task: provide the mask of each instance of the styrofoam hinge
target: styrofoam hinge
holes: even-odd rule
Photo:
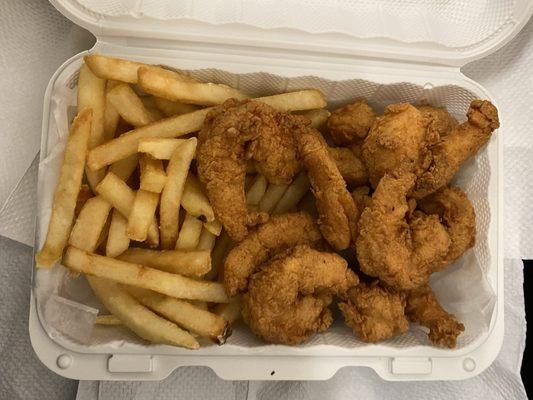
[[[391,373],[400,375],[401,374],[430,374],[432,371],[432,362],[431,358],[423,358],[401,357],[396,357],[391,360]]]
[[[152,372],[153,368],[152,356],[148,355],[111,355],[108,360],[108,371],[115,373],[147,373]]]

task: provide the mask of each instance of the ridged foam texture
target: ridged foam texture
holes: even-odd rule
[[[513,24],[520,16],[513,15],[513,7],[516,0],[493,1],[487,0],[460,1],[454,0],[432,2],[421,0],[338,0],[334,1],[322,0],[304,0],[290,1],[268,0],[184,0],[180,1],[162,0],[72,0],[85,8],[91,16],[111,19],[129,16],[181,21],[193,20],[214,24],[242,24],[267,29],[292,29],[312,33],[337,33],[359,38],[389,38],[406,42],[430,42],[454,48],[465,48],[479,44],[486,40],[509,24]]]
[[[465,325],[467,330],[459,336],[457,349],[461,348],[471,343],[487,332],[495,297],[488,284],[483,286],[491,256],[488,241],[491,212],[487,198],[487,190],[491,161],[484,149],[475,158],[467,163],[457,175],[456,182],[468,195],[474,205],[477,217],[477,235],[475,247],[453,266],[432,278],[432,285],[444,307],[456,314]],[[344,81],[332,81],[314,76],[287,78],[266,73],[236,74],[214,69],[189,71],[201,80],[232,85],[254,97],[307,88],[317,88],[323,91],[331,109],[359,98],[365,98],[379,113],[390,103],[427,101],[432,105],[445,107],[460,121],[464,121],[466,112],[475,95],[467,89],[454,85],[427,88],[407,82],[391,84],[382,84],[359,79]],[[59,166],[57,156],[61,153],[67,128],[63,121],[71,120],[74,112],[77,72],[73,72],[79,61],[69,67],[70,76],[60,77],[56,83],[52,100],[52,111],[54,115],[48,140],[48,156],[40,165],[38,226],[41,244],[49,219],[49,212]],[[64,268],[57,268],[52,275],[47,271],[37,271],[37,296],[42,300],[52,291],[72,300],[94,307],[99,308],[83,278],[73,279]],[[108,344],[116,348],[142,349],[146,344],[132,335],[124,335],[124,329],[115,327],[95,327],[90,343],[94,349],[104,349]],[[314,336],[300,348],[306,348],[325,345],[353,349],[368,345],[356,340],[340,317],[326,333]],[[236,327],[225,347],[255,351],[265,351],[268,347],[241,324]],[[393,349],[402,349],[420,345],[429,346],[425,332],[413,326],[409,332],[382,344]],[[470,304],[473,285],[480,291],[484,306]],[[59,327],[45,326],[56,335],[61,331],[70,330],[68,326]],[[40,314],[45,315],[45,301],[41,301]],[[158,351],[159,346],[150,346],[150,352]]]

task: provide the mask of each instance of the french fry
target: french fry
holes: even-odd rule
[[[96,170],[110,164],[137,153],[140,139],[156,137],[163,138],[175,138],[181,136],[200,130],[203,124],[206,115],[210,109],[203,109],[194,112],[161,120],[126,133],[108,142],[97,147],[90,151],[87,160],[89,168]]]
[[[145,67],[152,69],[156,73],[161,76],[170,79],[176,79],[185,82],[199,83],[202,82],[198,79],[193,77],[182,71],[177,71],[173,69],[169,69],[168,67],[149,65]]]
[[[216,343],[220,344],[224,344],[231,331],[228,323],[225,319],[206,310],[200,308],[186,301],[181,300],[163,295],[152,291],[129,286],[125,288],[135,299],[145,306],[162,316],[193,333],[195,333]]]
[[[301,111],[326,107],[327,103],[323,94],[319,90],[310,89],[305,90],[258,98],[254,100],[263,102],[280,111],[284,112],[297,111]]]
[[[214,247],[216,240],[217,236],[210,232],[204,227],[200,236],[197,247],[195,248],[198,250],[207,250],[210,252]]]
[[[122,82],[107,93],[107,99],[114,107],[123,119],[130,124],[136,127],[141,127],[155,121],[149,111],[145,107],[143,103],[139,97],[129,85]]]
[[[205,221],[213,221],[215,217],[213,209],[202,189],[197,177],[191,172],[189,172],[184,186],[181,204],[184,209],[190,214],[195,217],[205,218]]]
[[[117,81],[108,80],[106,84],[105,94],[106,96],[104,114],[104,142],[113,139],[115,136],[120,118],[120,116],[115,108],[107,99],[107,95],[109,92],[111,90],[120,83]]]
[[[163,98],[154,96],[153,98],[156,106],[166,117],[168,117],[185,114],[191,112],[196,111],[199,107],[194,105],[189,104],[171,101]]]
[[[117,257],[120,260],[136,264],[140,264],[167,272],[177,274],[193,277],[200,277],[206,274],[211,269],[211,259],[210,252],[205,250],[199,251],[190,251],[164,250],[160,251],[140,248],[130,248]]]
[[[187,213],[184,220],[175,246],[176,250],[192,250],[196,248],[199,242],[203,224],[200,220],[188,213]]]
[[[266,178],[262,175],[257,175],[254,181],[248,190],[246,194],[246,204],[250,210],[257,210],[260,202],[264,195],[268,185]]]
[[[217,278],[224,262],[226,256],[232,245],[231,240],[228,235],[224,231],[220,236],[216,242],[212,254],[211,265],[211,269],[207,273],[204,278],[208,280],[213,280]]]
[[[88,185],[84,184],[82,184],[80,188],[80,190],[77,197],[75,211],[74,213],[76,217],[78,216],[81,211],[81,210],[85,204],[93,195],[92,191]]]
[[[160,73],[161,68],[153,67],[140,67],[138,70],[138,85],[145,91],[153,95],[173,101],[178,101],[189,104],[206,105],[215,105],[220,104],[230,98],[235,98],[241,101],[249,97],[240,91],[225,85],[219,84],[209,83],[187,82],[175,77]]]
[[[173,153],[178,146],[184,143],[185,139],[161,138],[146,138],[144,139],[139,139],[138,152],[146,153],[156,159],[163,160],[170,160]]]
[[[306,172],[300,172],[289,186],[273,210],[273,214],[281,214],[295,209],[297,205],[309,190],[310,184]]]
[[[132,210],[135,199],[135,193],[124,181],[120,180],[117,176],[110,172],[109,172],[96,188],[96,192],[102,196],[106,200],[125,217],[128,218]],[[157,247],[159,243],[159,232],[157,226],[157,221],[154,215],[149,228],[147,238],[151,246]]]
[[[161,119],[165,118],[165,116],[157,107],[155,103],[155,96],[147,95],[149,96],[144,96],[140,97],[141,100],[148,113],[149,113],[152,120],[153,121],[157,121]]]
[[[222,229],[222,224],[216,218],[212,221],[204,222],[204,227],[210,232],[216,236],[220,236]]]
[[[264,195],[261,200],[259,204],[259,210],[269,213],[273,210],[279,201],[283,196],[289,185],[284,184],[280,185],[270,184],[266,190]]]
[[[139,162],[139,158],[137,154],[132,154],[134,155],[129,156],[110,165],[108,172],[115,174],[119,178],[125,182],[128,180],[135,170]]]
[[[206,310],[206,311],[208,310],[208,306],[207,302],[202,301],[190,300],[188,302],[195,307],[199,309]]]
[[[167,177],[161,160],[152,158],[152,157],[146,154],[141,154],[139,159],[140,169],[140,189],[155,193],[161,193],[167,181]]]
[[[117,209],[114,209],[112,213],[111,223],[109,229],[106,246],[106,255],[109,257],[116,257],[124,253],[128,249],[130,242],[130,240],[126,234],[127,220]]]
[[[136,193],[132,209],[128,217],[128,222],[126,230],[126,234],[130,239],[142,242],[147,239],[148,231],[155,218],[155,214],[159,201],[159,194],[139,189]]]
[[[137,83],[137,71],[140,66],[147,65],[142,63],[104,56],[103,55],[93,54],[84,57],[84,60],[94,74],[100,78],[104,79],[113,80],[130,83]]]
[[[331,114],[328,110],[321,108],[323,109],[318,109],[306,111],[300,114],[308,118],[311,122],[311,126],[315,128],[320,130],[324,125],[328,119]]]
[[[160,220],[161,244],[163,249],[171,249],[175,247],[178,234],[179,210],[184,187],[190,164],[195,153],[197,142],[197,138],[191,138],[186,140],[183,144],[177,147],[171,158],[167,167],[167,181],[161,194],[160,211]]]
[[[92,114],[91,131],[89,139],[88,148],[91,149],[101,144],[105,141],[104,122],[105,100],[105,93],[106,81],[93,74],[87,65],[83,64],[80,68],[78,82],[77,104],[79,110],[86,108],[92,108]],[[88,182],[93,192],[95,187],[105,174],[105,169],[91,171],[87,169],[86,173]]]
[[[115,326],[122,325],[122,323],[119,318],[112,314],[108,314],[110,315],[98,315],[95,320],[95,324],[100,325],[111,326]]]
[[[226,320],[228,323],[232,324],[236,321],[241,317],[241,311],[242,307],[241,300],[241,296],[235,296],[231,298],[229,303],[217,304],[214,309],[214,313],[219,316]]]
[[[140,337],[154,343],[161,343],[184,347],[192,349],[198,349],[199,345],[196,339],[190,334],[180,328],[175,324],[159,316],[141,304],[117,283],[104,279],[93,276],[88,276],[87,279],[96,296],[104,305],[108,310],[119,318],[122,324],[131,330]]]
[[[88,109],[82,109],[74,120],[70,129],[64,153],[58,181],[55,191],[51,215],[46,238],[43,247],[36,255],[36,263],[38,267],[47,268],[52,267],[62,254],[70,235],[76,204],[82,181],[91,127],[92,110]]]
[[[68,247],[63,258],[63,264],[74,271],[103,278],[109,279],[116,282],[152,290],[173,297],[184,299],[199,300],[218,303],[229,302],[223,283],[202,281],[162,271],[149,267],[131,263],[83,251],[74,247]],[[114,314],[120,317],[115,311],[109,310]]]
[[[318,217],[318,212],[316,206],[316,201],[315,197],[312,192],[309,191],[300,202],[298,205],[298,209],[306,212],[315,218]]]
[[[108,217],[108,215],[111,209],[111,204],[99,196],[91,198],[86,202],[79,215],[72,229],[68,244],[93,253],[97,247],[100,236]]]

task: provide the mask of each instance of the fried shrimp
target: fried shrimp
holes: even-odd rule
[[[375,188],[384,174],[393,172],[398,174],[405,173],[413,173],[417,176],[426,170],[430,162],[428,145],[436,142],[438,135],[432,130],[428,129],[431,119],[424,117],[420,111],[408,103],[389,104],[383,116],[377,118],[362,146],[362,157],[368,171],[371,184]]]
[[[431,119],[430,125],[430,129],[432,129],[442,138],[450,133],[458,124],[457,120],[444,108],[435,107],[426,104],[415,106],[422,114],[422,115]]]
[[[346,105],[332,112],[327,122],[327,129],[333,141],[337,145],[346,145],[361,142],[367,135],[371,127],[375,120],[375,114],[371,107],[363,100],[359,100],[354,103]]]
[[[325,239],[337,250],[347,249],[357,235],[357,208],[350,194],[346,188],[346,184],[328,150],[328,146],[318,131],[312,128],[308,127],[299,132],[296,136],[301,157],[311,183],[312,191],[316,199],[316,204],[319,214],[318,224]]]
[[[437,215],[427,215],[417,210],[409,216],[409,206],[406,195],[413,185],[416,177],[412,174],[406,174],[396,177],[386,174],[381,180],[372,197],[370,204],[362,213],[359,222],[359,234],[356,244],[357,257],[362,271],[366,274],[378,278],[387,285],[397,289],[412,289],[427,283],[433,265],[445,256],[450,246],[450,239],[445,227],[441,224]]]
[[[315,333],[324,331],[331,325],[333,318],[329,307],[335,295],[344,294],[349,288],[358,284],[358,277],[347,266],[346,260],[336,254],[317,251],[304,245],[298,246],[280,254],[270,262],[263,265],[261,271],[253,275],[250,281],[249,290],[243,297],[243,318],[253,332],[266,341],[272,343],[295,344],[303,342]]]
[[[405,315],[406,297],[406,293],[381,285],[377,280],[370,283],[361,283],[357,286],[349,290],[344,301],[338,304],[347,325],[352,328],[354,335],[361,340],[365,342],[376,342],[388,339],[407,331],[409,326],[408,321]]]
[[[316,224],[311,216],[304,212],[297,212],[272,216],[267,222],[253,231],[230,251],[225,260],[223,276],[227,293],[230,297],[247,289],[249,279],[259,266],[276,254],[295,246],[304,244],[314,247],[322,241],[322,236]]]
[[[432,290],[427,284],[410,292],[407,299],[406,313],[410,321],[418,323],[429,328],[428,338],[434,344],[438,346],[452,348],[456,347],[457,337],[460,333],[464,331],[464,325],[456,320],[455,316],[446,312],[438,302]]]
[[[446,255],[432,266],[432,270],[437,271],[442,269],[454,262],[467,250],[475,245],[476,225],[475,212],[472,204],[464,192],[455,187],[446,187],[418,202],[418,208],[427,214],[437,214],[440,218],[448,233],[451,243]]]
[[[356,156],[351,149],[343,147],[329,147],[328,150],[336,165],[340,173],[347,184],[354,187],[364,185],[368,183],[368,172],[364,164],[360,158]]]
[[[266,213],[248,212],[245,201],[244,185],[247,160],[253,159],[258,170],[272,183],[289,183],[294,175],[301,169],[301,164],[293,137],[293,131],[310,122],[303,117],[279,113],[271,107],[263,103],[252,101],[238,101],[232,98],[208,113],[203,127],[199,134],[199,140],[197,156],[198,175],[205,187],[208,196],[217,217],[223,225],[231,238],[236,241],[242,240],[248,234],[248,228],[265,221],[268,217]]]
[[[414,189],[411,195],[416,198],[422,198],[447,185],[464,162],[479,151],[489,140],[493,131],[499,127],[498,111],[489,101],[473,100],[470,105],[467,115],[468,120],[458,126],[440,141],[429,148],[431,155],[431,162],[424,172],[419,175]]]

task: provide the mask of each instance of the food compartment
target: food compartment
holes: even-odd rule
[[[220,347],[206,343],[196,354],[213,355],[303,355],[345,354],[354,355],[378,355],[384,352],[407,354],[423,346],[425,354],[462,352],[483,341],[489,333],[498,296],[496,282],[498,274],[498,134],[496,131],[487,148],[463,166],[456,178],[456,182],[468,195],[475,207],[477,218],[477,238],[475,247],[467,252],[455,265],[432,277],[432,285],[442,305],[465,324],[465,331],[459,336],[456,350],[443,350],[432,347],[422,329],[414,326],[405,334],[374,346],[358,341],[337,312],[335,323],[327,332],[313,336],[307,343],[293,347],[265,344],[253,335],[242,322],[236,325],[232,335],[224,346]],[[202,69],[200,62],[197,69],[190,69],[190,61],[188,66],[190,73],[201,80],[227,84],[243,91],[254,97],[309,88],[317,88],[323,92],[331,109],[359,98],[365,98],[379,114],[389,104],[399,102],[419,103],[425,101],[436,106],[446,107],[459,121],[464,121],[470,101],[476,98],[486,98],[486,94],[476,86],[460,79],[428,86],[409,82],[408,78],[398,73],[396,83],[381,83],[379,74],[372,80],[355,79],[341,80],[320,77],[320,71],[313,75],[286,77],[265,72],[249,73],[229,72],[213,68]],[[96,311],[99,307],[82,277],[78,278],[69,276],[66,269],[60,267],[53,270],[38,270],[35,274],[35,290],[40,320],[50,336],[63,346],[79,352],[100,353],[189,354],[195,353],[182,349],[158,345],[149,345],[118,327],[95,327],[90,335],[80,337],[79,332],[90,332]],[[45,235],[63,147],[68,129],[68,124],[75,112],[76,99],[77,71],[83,60],[79,57],[66,65],[51,86],[48,125],[44,131],[39,174],[39,202],[37,240],[36,247],[41,247]],[[52,317],[63,310],[70,315],[87,316],[70,320]],[[179,59],[169,67],[180,68]],[[157,59],[142,61],[158,63]]]

